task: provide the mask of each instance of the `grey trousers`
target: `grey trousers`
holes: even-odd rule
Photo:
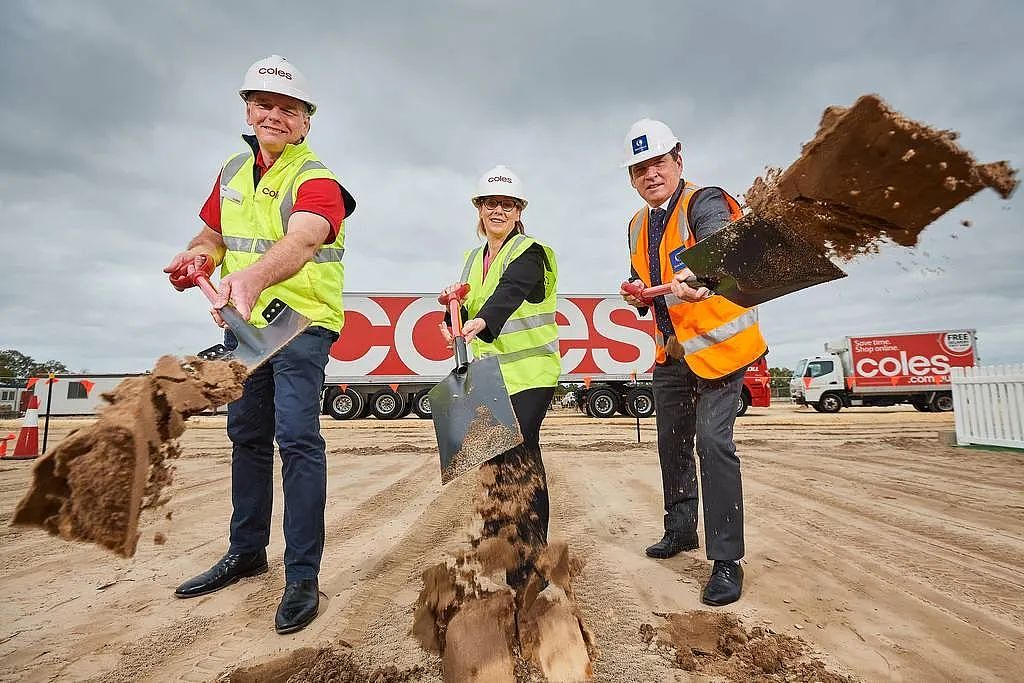
[[[663,480],[665,509],[664,523],[666,531],[695,533],[698,519],[698,492],[694,446],[700,462],[706,553],[710,560],[739,560],[744,554],[742,485],[739,459],[736,454],[733,433],[736,407],[746,367],[718,380],[706,380],[694,374],[684,362],[669,358],[668,364],[654,366],[653,389],[657,414],[658,448]]]

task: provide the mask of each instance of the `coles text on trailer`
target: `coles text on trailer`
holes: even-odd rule
[[[951,411],[953,406],[950,382],[950,367],[970,367],[977,364],[976,335],[972,328],[940,331],[851,336],[825,345],[825,353],[800,360],[790,384],[791,394],[795,403],[813,406],[818,412],[835,413],[845,406],[890,406],[907,402],[920,411]]]
[[[433,294],[346,294],[346,319],[342,334],[331,350],[327,365],[323,409],[338,420],[373,415],[381,419],[396,419],[414,411],[419,417],[430,418],[428,391],[452,370],[451,352],[446,347],[438,329],[444,315]],[[623,302],[619,296],[567,295],[558,297],[557,318],[563,371],[561,382],[590,383],[590,396],[599,391],[601,410],[590,410],[601,415],[619,412],[647,416],[654,413],[649,374],[654,362],[653,325],[650,319],[638,318],[636,310]],[[749,381],[740,404],[767,405],[769,391],[766,371],[762,379]]]

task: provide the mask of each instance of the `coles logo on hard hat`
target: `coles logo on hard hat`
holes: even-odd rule
[[[633,155],[638,154],[648,150],[649,148],[648,142],[646,134],[632,139],[632,145]]]
[[[276,75],[287,79],[292,81],[293,75],[286,71],[279,69],[275,67],[261,67],[258,71],[259,74],[264,75]]]
[[[501,182],[512,183],[514,182],[511,178],[499,175],[500,176],[493,176],[488,178],[488,182]]]

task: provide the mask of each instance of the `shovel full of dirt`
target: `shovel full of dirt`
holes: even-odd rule
[[[237,344],[232,349],[220,343],[200,352],[196,355],[203,360],[233,360],[243,364],[252,372],[304,331],[312,322],[279,299],[274,298],[260,314],[267,323],[264,327],[255,327],[230,303],[219,310],[221,317],[235,337]],[[216,300],[217,292],[204,271],[190,263],[187,274],[212,303]]]
[[[830,259],[779,220],[771,220],[752,214],[748,214],[719,231],[688,248],[680,248],[668,254],[674,272],[688,267],[695,275],[686,282],[693,287],[703,286],[741,306],[751,307],[799,290],[847,276]],[[622,284],[625,290],[643,300],[650,301],[656,296],[671,295],[670,284],[644,288],[636,282]]]
[[[492,458],[523,443],[523,439],[496,356],[488,356],[470,361],[461,322],[461,303],[470,289],[468,284],[464,284],[452,294],[439,297],[438,302],[448,307],[451,315],[455,369],[428,393],[439,452],[442,484],[446,483]]]

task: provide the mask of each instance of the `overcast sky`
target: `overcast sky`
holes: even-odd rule
[[[0,38],[0,225],[2,232],[0,346],[94,372],[144,371],[161,353],[189,354],[218,340],[200,293],[171,290],[160,268],[199,230],[198,212],[225,157],[240,149],[244,108],[236,92],[249,63],[273,53],[285,55],[307,76],[319,105],[308,140],[356,198],[360,208],[346,224],[346,291],[435,291],[457,277],[463,249],[474,244],[475,215],[468,199],[481,172],[500,162],[517,171],[528,190],[527,231],[554,246],[559,259],[562,293],[614,292],[628,269],[624,225],[640,202],[619,165],[623,138],[631,123],[644,115],[665,120],[683,141],[686,178],[741,194],[765,166],[787,166],[814,132],[823,109],[875,91],[909,117],[961,132],[960,142],[982,161],[1005,159],[1024,165],[1024,39],[1024,5],[1018,2],[516,2],[469,0],[445,2],[17,2],[5,1]],[[930,226],[916,250],[893,247],[847,266],[849,277],[760,307],[772,365],[787,366],[843,334],[976,327],[983,363],[1024,362],[1022,192],[1005,202],[988,189]]]

